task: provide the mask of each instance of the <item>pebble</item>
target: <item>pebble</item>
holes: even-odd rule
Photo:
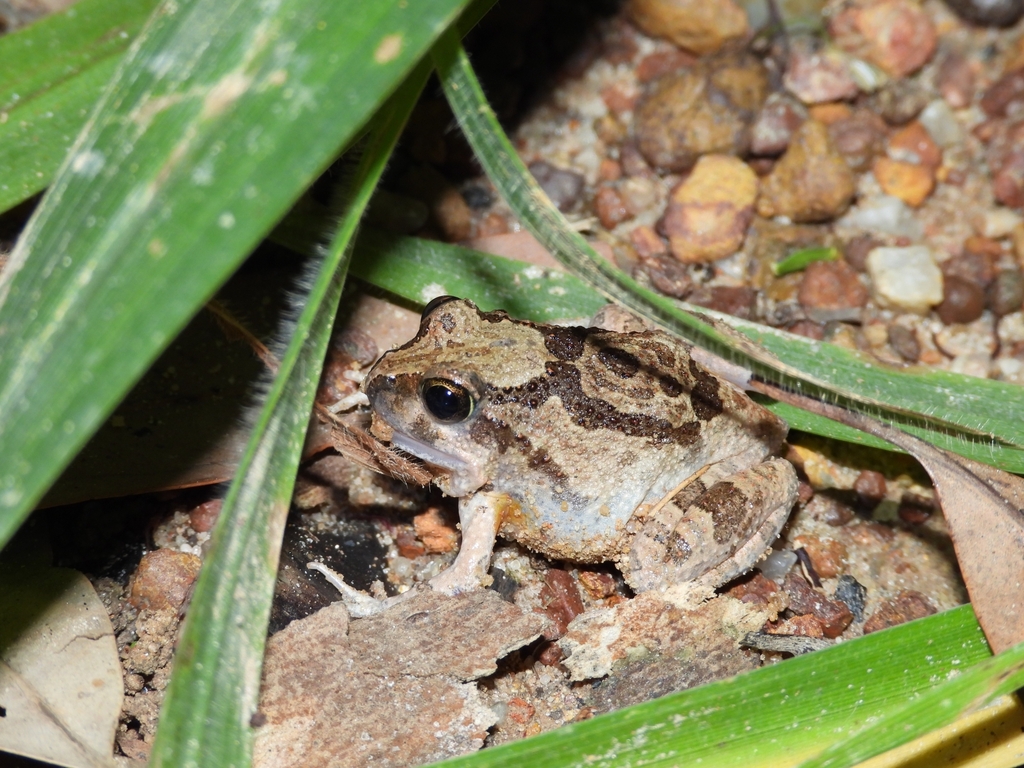
[[[900,324],[894,323],[887,326],[888,342],[895,352],[908,362],[914,363],[920,359],[921,349],[914,330]]]
[[[132,583],[129,601],[133,607],[142,610],[181,609],[190,593],[201,566],[200,558],[192,554],[180,552],[165,547],[147,553],[142,557]]]
[[[835,578],[845,568],[848,555],[847,547],[841,542],[831,538],[823,538],[818,536],[808,535],[795,537],[791,543],[794,549],[803,547],[806,551],[817,574],[823,578]]]
[[[997,240],[1012,235],[1024,220],[1018,213],[1006,208],[995,208],[984,212],[980,228],[981,234],[985,237]]]
[[[855,179],[846,161],[831,142],[826,126],[814,120],[809,120],[797,131],[789,148],[763,183],[756,211],[766,217],[782,215],[798,222],[826,221],[843,213],[849,205],[855,193]]]
[[[947,356],[958,359],[973,356],[983,360],[986,368],[997,346],[997,338],[994,327],[993,318],[989,315],[982,315],[976,320],[965,323],[951,323],[940,329],[934,335],[935,344]]]
[[[751,135],[750,152],[755,155],[774,156],[782,154],[788,147],[793,134],[807,118],[807,111],[795,100],[783,93],[773,93],[768,98],[752,128]]]
[[[922,314],[943,300],[943,282],[942,275],[929,248],[925,246],[910,246],[906,247],[877,247],[868,254],[867,269],[871,278],[874,297],[880,305]]]
[[[837,150],[841,153],[852,170],[860,172],[867,170],[878,155],[883,151],[886,132],[886,125],[875,113],[865,109],[859,109],[846,116],[828,124],[829,134]]]
[[[994,242],[983,238],[972,236],[964,242],[964,253],[946,260],[941,266],[944,278],[957,277],[979,286],[983,289],[988,287],[995,278],[994,257],[999,255],[999,249],[994,253],[988,249],[987,245]]]
[[[862,273],[866,271],[866,262],[868,253],[876,247],[883,244],[871,235],[857,235],[844,244],[843,251],[844,260],[855,270]]]
[[[837,638],[853,620],[853,614],[844,602],[831,600],[811,587],[802,577],[790,571],[785,578],[783,587],[789,598],[789,609],[796,615],[795,619],[812,616],[820,623],[822,633],[826,638]]]
[[[544,584],[540,592],[540,601],[543,608],[543,613],[554,623],[557,635],[547,639],[555,639],[564,635],[569,623],[585,609],[578,585],[569,572],[561,569],[551,568],[546,571],[544,578]]]
[[[714,153],[736,155],[743,154],[749,149],[751,128],[768,95],[768,75],[762,63],[754,57],[745,54],[718,58],[684,71],[661,78],[652,84],[648,93],[641,99],[634,113],[634,131],[640,151],[651,165],[667,171],[685,171],[692,167],[701,155]]]
[[[564,212],[573,208],[579,200],[584,187],[585,181],[581,174],[571,171],[559,168],[545,161],[536,161],[527,166],[530,172],[555,206]]]
[[[891,83],[874,95],[871,100],[874,110],[890,125],[896,126],[903,125],[917,117],[930,101],[930,93],[913,80],[896,80]]]
[[[887,602],[871,616],[866,621],[863,629],[864,635],[883,629],[901,624],[911,620],[935,614],[937,610],[927,598],[919,592],[912,590],[903,590],[892,600]]]
[[[709,262],[732,254],[741,247],[754,213],[754,203],[757,197],[758,179],[752,170],[738,158],[723,155],[707,155],[700,158],[689,177],[673,191],[661,226],[668,237],[671,252],[680,261],[686,263]]]
[[[893,133],[888,142],[888,155],[894,159],[918,164],[934,170],[941,166],[943,156],[942,151],[922,124],[918,121],[914,121]]]
[[[189,511],[189,516],[190,526],[196,533],[208,532],[212,530],[218,518],[223,505],[223,499],[215,499],[199,505]]]
[[[430,507],[424,512],[413,517],[413,528],[417,538],[423,545],[427,553],[441,554],[451,552],[458,548],[459,535],[455,528],[453,521],[449,520],[441,509],[437,507]]]
[[[640,261],[641,267],[646,273],[652,286],[661,293],[668,296],[681,299],[687,297],[693,289],[693,281],[686,269],[681,263],[665,254],[656,254],[649,256],[641,256]]]
[[[728,314],[743,319],[750,319],[757,299],[757,290],[744,286],[715,286],[710,288],[702,287],[690,294],[688,299],[691,303]]]
[[[996,199],[1001,203],[1012,208],[1024,207],[1024,120],[1011,122],[998,121],[987,148],[986,155],[993,178],[992,184]]]
[[[801,101],[809,105],[851,100],[857,97],[860,89],[850,73],[847,54],[831,46],[823,47],[816,40],[806,37],[798,37],[791,42],[789,60],[783,81],[785,87]]]
[[[907,238],[912,241],[919,240],[924,236],[924,227],[911,210],[901,199],[888,195],[879,195],[863,199],[837,223],[843,227],[861,231]]]
[[[631,243],[641,259],[657,256],[666,255],[668,251],[667,244],[657,233],[654,228],[647,225],[641,225],[631,230],[629,234]]]
[[[829,20],[829,31],[838,45],[845,50],[878,66],[891,76],[899,78],[909,75],[921,68],[933,55],[937,40],[935,27],[920,5],[912,0],[856,0],[843,6]]]
[[[602,226],[606,229],[612,229],[622,222],[632,218],[631,214],[619,193],[613,186],[605,185],[600,187],[594,199],[594,208],[600,220]]]
[[[963,55],[955,51],[950,51],[944,55],[939,63],[936,74],[936,87],[947,105],[954,109],[961,109],[970,105],[974,97],[976,76],[972,66]]]
[[[636,68],[636,76],[639,83],[646,83],[682,69],[692,67],[697,61],[696,57],[678,49],[673,49],[669,51],[659,51],[649,54],[641,59]]]
[[[987,307],[997,316],[1002,316],[1018,311],[1024,303],[1024,275],[1019,269],[1014,268],[1000,271],[987,291],[986,300]]]
[[[986,26],[1009,27],[1018,21],[1024,13],[1024,0],[946,0],[947,4],[961,17],[973,23]]]
[[[844,260],[812,262],[804,272],[798,295],[799,302],[805,309],[812,320],[823,323],[832,320],[859,320],[860,310],[868,301],[868,290],[862,285],[855,271]]]
[[[929,103],[918,116],[918,120],[927,131],[934,142],[942,148],[950,148],[963,141],[963,132],[958,121],[946,101],[936,99]]]
[[[985,307],[985,293],[979,285],[954,275],[944,279],[944,294],[942,302],[936,308],[937,314],[944,324],[972,322],[980,317]]]
[[[464,197],[440,172],[430,165],[422,164],[412,168],[399,180],[399,186],[403,192],[419,200],[428,206],[431,218],[440,230],[445,240],[452,242],[465,239],[470,235],[472,227],[472,212]]]
[[[733,0],[718,0],[712,3],[705,0],[630,0],[626,9],[633,22],[642,30],[651,36],[667,39],[684,50],[699,54],[707,54],[719,51],[727,42],[742,40],[748,34],[749,26],[746,12]]]
[[[980,100],[979,105],[984,113],[991,118],[1004,117],[1017,105],[1024,101],[1024,69],[1018,69],[1006,73],[987,89]]]
[[[921,206],[934,189],[935,179],[933,170],[926,166],[885,157],[875,159],[872,172],[884,192],[915,208]]]

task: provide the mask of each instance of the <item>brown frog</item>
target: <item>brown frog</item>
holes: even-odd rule
[[[790,463],[775,457],[788,426],[729,383],[708,372],[691,357],[690,346],[661,331],[620,333],[594,328],[545,326],[514,320],[502,311],[484,312],[468,301],[442,296],[424,310],[419,333],[404,346],[382,355],[362,385],[374,411],[374,433],[433,466],[437,487],[458,498],[463,541],[455,563],[431,581],[432,588],[455,594],[485,583],[496,533],[549,557],[585,563],[615,561],[632,588],[641,592],[695,579],[714,588],[747,570],[762,556],[784,524],[797,495],[797,479]]]

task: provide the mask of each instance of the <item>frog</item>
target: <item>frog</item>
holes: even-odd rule
[[[426,463],[439,490],[458,499],[462,542],[453,564],[428,582],[436,590],[452,595],[488,585],[491,556],[499,535],[547,558],[582,564],[612,562],[635,593],[693,582],[714,590],[752,569],[779,535],[799,494],[795,468],[779,455],[788,431],[787,423],[696,360],[692,346],[662,330],[617,331],[596,327],[548,325],[516,319],[502,310],[484,311],[468,300],[444,295],[430,302],[423,311],[418,333],[405,344],[382,355],[361,384],[372,411],[372,434]]]

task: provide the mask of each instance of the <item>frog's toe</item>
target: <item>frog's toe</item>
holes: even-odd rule
[[[411,591],[395,597],[384,599],[376,598],[347,584],[341,576],[320,562],[307,562],[307,568],[322,573],[330,584],[340,593],[341,599],[345,604],[350,616],[354,618],[361,618],[374,615],[381,612],[395,603],[411,595]]]

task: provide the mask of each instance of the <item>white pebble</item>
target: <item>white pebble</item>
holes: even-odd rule
[[[905,237],[915,240],[922,239],[924,232],[923,227],[909,207],[898,198],[887,195],[880,195],[864,201],[850,211],[837,222],[840,227]]]
[[[867,256],[867,269],[872,281],[873,290],[876,301],[884,306],[895,307],[922,314],[941,302],[943,297],[943,282],[941,272],[936,264],[931,250],[925,246],[881,247],[873,249]]]
[[[933,140],[940,146],[945,148],[953,146],[962,141],[962,131],[960,125],[948,103],[942,99],[936,99],[929,103],[920,114],[918,119],[928,132]]]
[[[1010,235],[1016,227],[1022,223],[1022,216],[1007,208],[995,208],[984,213],[981,230],[983,235],[988,238],[997,239]]]

